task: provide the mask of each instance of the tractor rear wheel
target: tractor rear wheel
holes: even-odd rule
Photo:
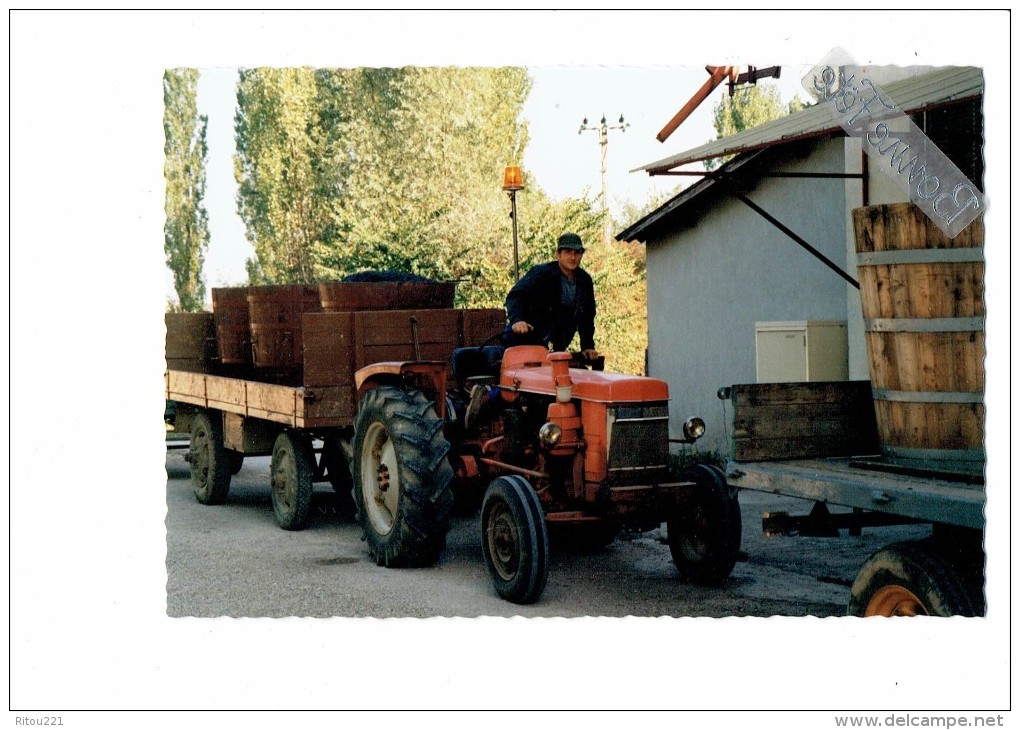
[[[443,422],[436,413],[433,402],[418,390],[390,386],[380,386],[367,392],[360,402],[354,436],[353,493],[359,519],[370,554],[378,565],[420,567],[435,563],[445,546],[453,500],[451,489],[453,473],[447,458],[449,445],[443,433]]]
[[[275,519],[280,527],[287,530],[300,530],[305,526],[311,505],[313,489],[312,479],[314,459],[310,440],[306,437],[290,431],[283,431],[277,438],[274,444],[271,462],[272,501]]]
[[[512,475],[496,478],[487,489],[482,506],[482,539],[483,553],[496,591],[503,599],[519,604],[530,604],[538,600],[544,590],[549,575],[549,539],[542,507],[537,495],[528,482],[521,476]]]
[[[682,580],[707,585],[717,585],[731,574],[739,552],[742,526],[739,505],[736,495],[731,495],[723,473],[718,467],[702,464],[695,464],[684,471],[680,479],[696,483],[698,487],[695,497],[684,504],[667,520],[668,542],[673,560]]]
[[[851,588],[848,615],[863,617],[870,616],[973,616],[981,614],[981,607],[973,604],[972,593],[954,568],[926,541],[893,543],[872,555],[861,568]]]
[[[204,411],[196,414],[191,425],[188,461],[190,465],[194,494],[200,503],[208,505],[223,504],[229,491],[231,473],[228,453],[224,446],[222,420],[218,413],[211,414]]]

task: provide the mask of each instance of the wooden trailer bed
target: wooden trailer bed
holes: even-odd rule
[[[286,386],[202,373],[168,370],[165,375],[166,389],[166,400],[253,418],[263,419],[296,428],[324,428],[351,425],[354,410],[351,387],[342,386]]]

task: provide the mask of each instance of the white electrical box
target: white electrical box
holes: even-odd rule
[[[761,383],[823,381],[848,381],[848,362],[846,321],[795,321],[790,322],[759,322],[755,324],[757,381]]]

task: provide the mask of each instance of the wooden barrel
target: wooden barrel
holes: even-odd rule
[[[889,461],[926,469],[980,473],[984,466],[984,377],[985,339],[983,228],[980,218],[953,239],[946,237],[915,204],[903,203],[858,208],[853,211],[861,297],[881,451]]]
[[[247,297],[251,330],[254,367],[280,374],[299,372],[303,361],[302,315],[307,312],[321,312],[318,286],[314,285],[269,285],[249,288]]]
[[[165,349],[167,368],[173,370],[196,372],[208,372],[215,353],[214,340],[213,315],[207,312],[198,313],[165,313],[166,332]]]
[[[247,287],[212,288],[213,317],[215,325],[217,354],[221,363],[229,365],[251,365],[253,361],[251,343],[251,336]]]
[[[372,282],[328,282],[319,285],[320,295],[323,311],[409,310],[416,309],[449,309],[453,307],[456,285],[454,281],[429,282],[411,281],[374,281]]]

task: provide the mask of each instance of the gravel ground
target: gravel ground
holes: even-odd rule
[[[843,616],[852,580],[866,557],[887,543],[926,535],[925,527],[866,529],[861,537],[822,538],[784,537],[763,539],[760,528],[761,512],[782,510],[804,514],[810,503],[753,492],[741,492],[743,535],[741,559],[722,587],[710,588],[679,583],[665,541],[665,529],[621,536],[610,547],[590,553],[554,551],[548,587],[538,603],[528,606],[511,605],[495,596],[481,552],[478,517],[455,517],[446,550],[438,564],[426,569],[384,569],[369,560],[358,525],[337,513],[336,498],[327,483],[316,487],[309,527],[291,533],[276,527],[270,502],[268,457],[249,458],[232,483],[226,505],[202,506],[194,498],[183,450],[167,453],[167,614],[174,617],[308,617],[649,616]]]

